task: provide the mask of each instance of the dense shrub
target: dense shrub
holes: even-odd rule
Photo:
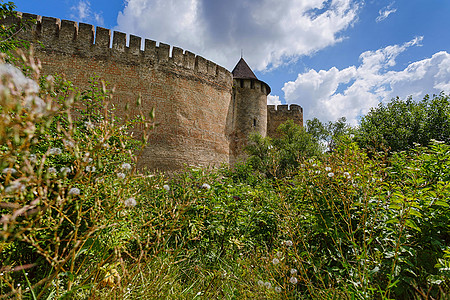
[[[450,104],[448,95],[443,93],[430,97],[427,95],[422,101],[417,102],[409,98],[405,101],[398,98],[394,99],[386,105],[380,103],[378,107],[374,108],[366,115],[362,117],[361,122],[355,134],[355,138],[360,146],[374,151],[378,151],[386,149],[392,152],[406,150],[413,148],[415,143],[426,146],[433,140],[442,141],[446,143],[450,143]]]
[[[319,144],[319,141],[310,134],[306,132],[304,128],[290,120],[280,125],[277,130],[279,135],[273,139],[269,137],[264,138],[257,134],[250,136],[249,145],[245,148],[249,156],[248,163],[260,172],[265,174],[270,177],[277,177],[284,176],[297,169],[299,165],[300,158],[318,156],[322,155],[322,149]]]

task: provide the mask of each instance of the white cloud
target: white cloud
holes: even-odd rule
[[[279,96],[275,95],[270,95],[270,93],[267,97],[267,104],[270,105],[280,105],[282,104],[280,100]]]
[[[71,10],[75,13],[71,14],[71,18],[77,21],[82,22],[91,22],[95,21],[95,25],[103,26],[104,22],[103,16],[102,15],[100,11],[100,13],[94,12],[92,11],[90,2],[87,0],[79,0],[77,4],[71,7]]]
[[[241,48],[247,55],[246,60],[256,71],[276,67],[288,61],[292,61],[303,55],[307,55],[343,40],[342,34],[357,18],[358,0],[232,0],[222,1],[200,0],[126,0],[125,8],[119,14],[117,20],[118,26],[114,29],[177,46],[208,58],[231,70],[239,59]]]
[[[391,14],[396,12],[398,10],[394,8],[391,7],[394,5],[394,1],[387,6],[379,10],[379,14],[377,18],[376,17],[376,22],[380,22],[383,21],[391,15]]]
[[[359,116],[368,112],[370,108],[375,106],[381,101],[388,101],[397,96],[404,99],[411,95],[418,101],[426,94],[439,93],[443,91],[450,94],[450,54],[444,51],[436,53],[430,58],[411,63],[403,70],[397,71],[390,70],[396,63],[396,57],[410,47],[420,45],[421,36],[401,45],[390,46],[374,51],[366,51],[360,55],[360,66],[353,66],[340,70],[334,67],[328,70],[312,70],[299,74],[296,80],[285,83],[283,89],[287,104],[298,104],[304,107],[305,119],[310,119],[316,117],[324,121],[335,120],[344,115],[351,123],[355,125]]]

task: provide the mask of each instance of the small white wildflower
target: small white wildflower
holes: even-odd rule
[[[210,190],[211,186],[208,184],[204,183],[202,186],[203,189]]]
[[[10,193],[21,192],[25,191],[25,185],[17,181],[14,181],[10,186],[6,187],[5,191],[8,195]]]
[[[89,121],[85,122],[84,123],[85,127],[88,129],[93,129],[94,127],[93,123]]]
[[[60,155],[62,152],[63,151],[59,148],[58,147],[54,147],[55,148],[51,148],[49,151],[49,155]]]
[[[69,140],[65,140],[63,141],[66,147],[70,148],[74,148],[75,146],[74,142],[73,142]]]
[[[329,172],[330,170],[331,172],[331,167],[326,167],[325,170]]]
[[[30,154],[28,158],[31,163],[36,163],[37,161],[37,156],[34,154]]]
[[[131,170],[132,167],[131,166],[129,163],[123,163],[121,166],[121,168],[127,171]]]
[[[290,247],[291,245],[292,247],[293,243],[291,240],[286,240],[284,243],[285,245]]]
[[[259,286],[264,286],[264,282],[262,280],[258,280],[257,283]]]
[[[333,178],[334,174],[335,173],[331,172],[326,175],[331,178],[332,176]]]
[[[264,285],[266,288],[270,289],[272,285],[271,284],[270,282],[265,282]]]
[[[17,285],[19,288],[21,284],[19,283]]]
[[[117,172],[117,177],[120,179],[124,179],[126,175],[123,173],[119,172],[118,174]]]
[[[80,193],[80,189],[75,187],[73,188],[71,188],[68,193],[69,196],[75,195],[79,195]]]
[[[22,71],[18,69],[10,64],[4,64],[6,63],[0,65],[0,77],[9,79],[11,83],[15,89],[22,92],[24,91],[28,93],[39,93],[39,85],[34,81],[30,79],[23,75]],[[0,87],[0,91],[4,92],[4,89],[8,87],[2,84]]]
[[[124,202],[125,207],[127,207],[131,208],[136,206],[137,204],[137,203],[134,197],[129,197],[131,198],[126,199]]]
[[[86,166],[85,169],[87,172],[95,172],[96,171],[96,167],[94,166]]]
[[[301,164],[301,168],[304,168],[305,166],[305,164]]]
[[[280,263],[279,259],[275,258],[272,260],[272,262],[275,266],[276,265]]]
[[[7,173],[13,174],[17,173],[17,170],[13,168],[7,168],[3,169],[2,173],[5,174],[9,174]]]
[[[282,257],[282,253],[281,252],[277,252],[276,256],[277,254],[277,257],[281,258]]]
[[[52,167],[49,167],[47,170],[48,173],[52,174],[56,174],[57,172],[56,168]]]
[[[278,286],[274,288],[275,292],[280,293],[281,293],[282,289],[282,288]]]
[[[36,114],[37,115],[42,115],[46,114],[47,108],[47,104],[40,98],[36,96],[32,95],[27,95],[29,96],[24,97],[24,107],[32,113]]]
[[[316,167],[317,165],[318,164],[313,164],[312,167]]]
[[[290,270],[290,274],[293,275],[295,275],[297,273],[297,269],[293,268]]]
[[[296,285],[298,281],[296,277],[292,276],[289,281],[291,283],[295,285],[295,283]]]
[[[348,172],[344,172],[343,175],[348,179],[352,178],[351,177],[350,173]]]
[[[59,171],[65,175],[71,172],[71,169],[68,167],[63,167],[60,169],[61,170]]]
[[[163,187],[166,191],[170,191],[170,186],[168,185],[163,185]]]

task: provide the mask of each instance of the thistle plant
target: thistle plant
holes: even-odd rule
[[[81,94],[72,87],[70,83],[58,77],[41,78],[39,64],[31,55],[20,54],[19,59],[31,69],[30,77],[25,77],[22,72],[3,60],[0,64],[0,145],[0,167],[2,171],[0,178],[1,241],[0,254],[1,260],[0,294],[8,296],[32,293],[36,299],[49,294],[69,295],[82,286],[90,285],[100,280],[98,270],[108,261],[117,258],[117,241],[105,238],[117,222],[118,212],[135,207],[137,202],[132,190],[125,189],[123,181],[114,174],[119,172],[134,173],[132,166],[136,164],[136,151],[147,142],[146,136],[140,144],[122,133],[135,122],[149,123],[144,128],[152,128],[152,120],[141,116],[123,122],[113,115],[111,103],[112,95],[106,88],[106,84],[93,79],[91,92]],[[86,95],[90,97],[90,109],[94,103],[102,106],[102,110],[84,110]],[[98,251],[98,247],[105,248],[101,256],[91,256]]]

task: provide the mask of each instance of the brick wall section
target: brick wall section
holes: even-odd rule
[[[130,114],[137,113],[135,103],[140,93],[142,97],[142,108],[146,116],[154,106],[156,114],[156,122],[160,124],[153,133],[148,146],[139,160],[139,166],[152,169],[169,170],[179,169],[185,165],[215,165],[230,161],[230,139],[232,119],[232,76],[229,71],[201,57],[187,51],[161,43],[157,47],[155,41],[144,40],[144,50],[141,50],[141,37],[131,36],[127,47],[125,34],[98,27],[95,29],[92,25],[26,14],[22,18],[36,18],[38,22],[32,32],[23,33],[21,37],[33,41],[41,41],[44,47],[35,46],[35,54],[41,60],[44,74],[62,74],[76,86],[82,88],[87,88],[89,76],[97,75],[115,88],[114,101],[119,115],[124,115],[125,104],[129,102]],[[134,133],[138,137],[141,131],[137,127]]]
[[[293,104],[291,104],[289,108],[288,105],[280,105],[276,106],[272,105],[268,105],[267,114],[267,136],[274,137],[278,136],[277,129],[279,125],[285,122],[289,119],[293,119],[294,123],[303,126],[303,110],[301,106]]]

